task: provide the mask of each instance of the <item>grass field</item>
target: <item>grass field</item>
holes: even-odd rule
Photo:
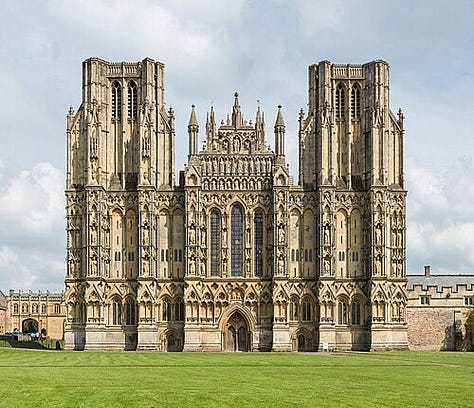
[[[472,407],[474,403],[474,353],[418,352],[312,354],[281,353],[223,353],[219,354],[191,353],[147,353],[77,352],[0,349],[0,407],[237,407]]]

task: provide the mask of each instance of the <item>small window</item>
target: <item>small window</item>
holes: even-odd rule
[[[468,306],[473,306],[474,304],[474,296],[469,296],[471,297],[465,297],[465,305]]]
[[[46,306],[46,304],[42,304],[41,307],[41,312],[42,314],[46,314],[46,309],[47,311]]]
[[[420,296],[420,299],[421,305],[430,305],[430,297],[428,296]]]
[[[291,261],[294,262],[295,260],[295,251],[293,248],[291,251]]]
[[[121,261],[121,252],[119,251],[115,251],[114,257],[115,261]]]
[[[54,313],[56,314],[60,314],[61,310],[60,304],[55,304],[54,307]]]
[[[134,253],[135,252],[132,251],[128,252],[128,260],[129,262],[133,262],[134,260]]]
[[[19,312],[19,308],[18,304],[14,304],[13,307],[13,312],[14,314],[18,314]]]

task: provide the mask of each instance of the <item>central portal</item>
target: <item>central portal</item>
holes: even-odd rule
[[[225,351],[236,352],[234,351],[247,352],[249,349],[249,332],[247,323],[244,317],[238,312],[234,312],[230,317],[228,321],[226,326],[225,337]]]

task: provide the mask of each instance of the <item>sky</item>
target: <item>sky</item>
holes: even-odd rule
[[[187,153],[187,126],[191,105],[195,103],[202,139],[206,112],[213,103],[217,118],[225,118],[231,111],[234,92],[238,91],[245,119],[254,119],[258,103],[265,112],[267,125],[267,140],[273,147],[273,127],[278,105],[282,104],[286,127],[286,148],[292,174],[297,178],[297,126],[299,108],[307,109],[307,66],[325,59],[339,64],[363,63],[382,58],[390,63],[391,111],[404,110],[406,131],[407,231],[407,274],[423,273],[423,265],[431,265],[433,273],[474,273],[474,161],[473,115],[474,111],[474,1],[411,0],[385,1],[381,0],[221,1],[154,1],[150,0],[118,1],[44,1],[0,0],[0,279],[0,289],[62,291],[65,272],[65,130],[67,109],[72,106],[77,110],[81,100],[81,62],[93,55],[111,61],[136,62],[148,57],[165,63],[165,95],[167,106],[172,105],[176,113],[176,168],[183,169]]]

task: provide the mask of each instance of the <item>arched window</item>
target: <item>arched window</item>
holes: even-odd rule
[[[135,83],[136,82],[131,81],[128,86],[128,118],[131,119],[136,119],[137,115],[137,87]]]
[[[118,300],[114,300],[112,306],[112,324],[115,325],[121,325],[122,321],[122,305]]]
[[[342,324],[346,325],[348,322],[348,308],[347,301],[344,299],[339,299],[338,304],[338,324]]]
[[[336,89],[336,98],[335,103],[336,117],[340,119],[344,118],[345,106],[345,92],[342,83],[339,83],[339,84]]]
[[[354,84],[351,90],[351,116],[353,119],[356,118],[360,118],[360,88],[359,84]]]
[[[231,276],[243,276],[243,213],[242,208],[238,203],[232,208],[231,215]]]
[[[220,244],[221,240],[220,231],[220,216],[218,210],[212,210],[210,216],[210,276],[219,276],[220,256]]]
[[[294,297],[293,296],[290,300],[290,305],[289,303],[290,308],[289,315],[290,320],[294,321],[298,321],[299,319],[299,307],[298,299]]]
[[[15,303],[13,308],[13,312],[14,314],[18,314],[19,312],[19,308],[18,304]]]
[[[162,303],[162,321],[171,321],[171,305],[168,299],[164,299]]]
[[[114,81],[112,85],[112,99],[111,104],[112,112],[112,119],[121,119],[121,112],[122,100],[121,87],[119,82],[118,81]]]
[[[361,323],[361,311],[360,302],[357,300],[351,304],[351,324],[354,325],[360,325]]]
[[[42,314],[46,314],[46,304],[42,304],[41,307],[41,312]]]
[[[129,299],[126,304],[126,311],[125,309],[126,315],[126,325],[135,325],[135,321],[136,321],[135,317],[135,313],[136,307],[135,309],[135,304],[132,299]]]
[[[261,211],[256,211],[254,217],[254,246],[255,276],[259,276],[259,277],[263,275],[263,215]]]
[[[302,321],[311,321],[311,304],[310,299],[306,298],[303,300],[302,307]]]
[[[178,298],[175,303],[174,306],[175,311],[174,309],[175,320],[178,321],[184,321],[184,303],[182,299],[180,298]]]

